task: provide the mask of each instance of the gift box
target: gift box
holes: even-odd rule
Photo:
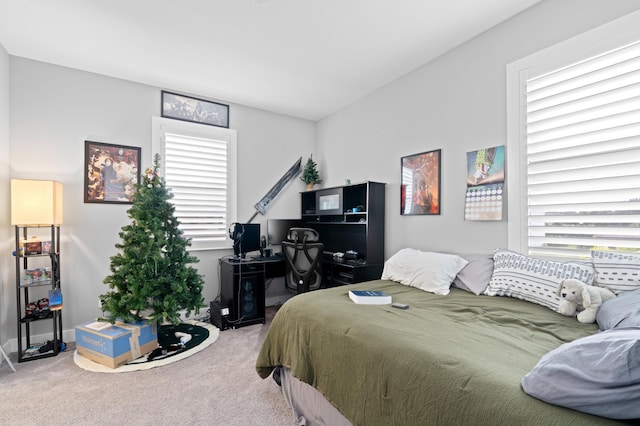
[[[135,323],[127,323],[117,322],[113,325],[103,322],[95,321],[76,326],[76,350],[79,355],[109,367],[115,368],[140,357],[156,349],[158,345],[156,324],[143,321]]]
[[[25,270],[25,274],[22,278],[22,284],[31,284],[51,280],[51,267],[43,267],[39,268],[29,269]]]
[[[27,240],[20,240],[19,247],[20,251],[20,255],[36,255],[47,254],[51,253],[53,247],[51,241],[41,241],[38,237],[34,237]]]
[[[37,255],[42,254],[42,242],[38,240],[30,240],[24,243],[24,253],[27,255]]]

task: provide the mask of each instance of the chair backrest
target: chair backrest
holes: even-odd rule
[[[285,255],[286,261],[286,267],[285,284],[288,289],[294,290],[299,293],[314,290],[320,287],[322,280],[322,274],[321,263],[324,245],[319,240],[319,236],[317,232],[310,228],[290,228],[286,240],[282,242],[282,249]]]

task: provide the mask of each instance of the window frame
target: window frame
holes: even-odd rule
[[[164,137],[165,133],[178,133],[196,137],[227,140],[228,144],[227,179],[228,183],[227,192],[227,230],[230,223],[237,222],[237,130],[203,125],[153,116],[152,121],[152,133],[151,156],[152,160],[156,153],[160,153],[160,176],[164,178],[165,160]],[[192,241],[189,251],[217,250],[227,250],[232,248],[232,242],[225,230],[225,239],[219,243],[198,241]],[[168,184],[167,189],[171,189]]]
[[[507,229],[509,249],[528,254],[527,188],[526,121],[526,81],[530,78],[558,69],[609,50],[614,49],[640,39],[640,11],[629,14],[507,65],[507,145],[506,160],[508,193],[507,197],[508,221]]]

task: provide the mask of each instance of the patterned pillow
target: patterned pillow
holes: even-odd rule
[[[494,270],[490,282],[483,294],[491,296],[507,296],[521,299],[547,307],[557,312],[561,300],[557,293],[557,288],[562,281],[569,278],[577,279],[589,285],[593,283],[595,271],[590,263],[574,261],[561,263],[527,256],[508,250],[497,249],[494,253]]]
[[[596,273],[596,281],[599,286],[606,287],[616,294],[618,294],[640,288],[640,253],[630,253],[593,250],[591,254]]]

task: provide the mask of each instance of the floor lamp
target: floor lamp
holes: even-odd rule
[[[31,225],[36,226],[58,224],[62,223],[62,184],[52,181],[11,179],[11,221],[12,225]],[[15,373],[16,370],[0,345],[0,351]]]

